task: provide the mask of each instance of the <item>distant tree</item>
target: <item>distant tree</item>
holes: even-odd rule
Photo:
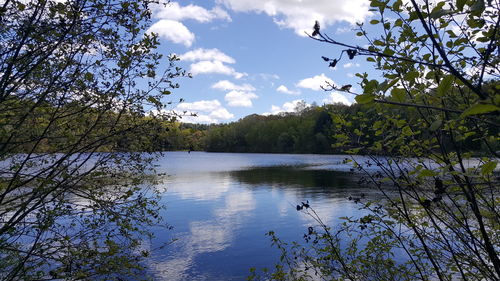
[[[155,1],[97,0],[70,0],[66,1],[44,0],[3,0],[0,4],[0,280],[109,279],[127,275],[134,279],[142,278],[140,257],[149,255],[147,251],[139,251],[140,238],[150,234],[145,226],[158,222],[158,206],[154,191],[143,181],[151,174],[153,154],[131,153],[109,153],[134,144],[134,151],[149,151],[147,125],[161,116],[145,118],[148,111],[163,109],[161,99],[178,85],[172,80],[185,73],[171,63],[177,59],[173,56],[166,58],[166,72],[157,71],[163,56],[155,51],[158,41],[156,36],[143,33],[150,24],[150,5]]]
[[[304,100],[300,100],[302,101],[297,102],[294,108],[294,111],[297,113],[302,113],[308,106],[308,105]]]
[[[366,72],[355,75],[361,80],[362,93],[351,92],[350,84],[338,87],[331,85],[331,89],[354,94],[360,109],[355,114],[333,113],[334,132],[338,147],[346,148],[349,153],[365,153],[369,159],[359,163],[354,158],[345,160],[354,163],[354,168],[365,177],[361,180],[376,187],[385,197],[382,202],[368,202],[361,198],[352,199],[362,208],[369,211],[369,215],[358,218],[346,218],[343,224],[336,226],[326,226],[309,206],[304,204],[298,207],[314,217],[319,225],[310,228],[305,236],[309,244],[305,246],[294,245],[290,249],[271,232],[272,241],[282,250],[281,262],[269,277],[276,280],[307,280],[314,275],[330,280],[500,280],[500,204],[500,187],[498,179],[500,91],[499,70],[500,2],[477,0],[439,1],[401,1],[371,0],[372,11],[377,15],[369,22],[378,31],[372,35],[362,24],[358,25],[357,35],[366,39],[368,47],[359,47],[339,42],[323,33],[317,23],[311,37],[318,41],[342,47],[337,58],[322,57],[333,67],[342,59],[354,59],[364,56],[380,71],[380,77],[370,78]]]

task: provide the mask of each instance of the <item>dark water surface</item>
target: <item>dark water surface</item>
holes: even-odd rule
[[[143,244],[153,252],[148,265],[155,275],[155,280],[245,280],[250,268],[272,267],[279,257],[278,249],[271,247],[270,238],[264,234],[273,229],[283,241],[302,241],[302,236],[310,225],[315,225],[311,218],[300,212],[296,212],[295,206],[302,201],[308,200],[325,223],[332,225],[339,222],[338,217],[360,215],[359,206],[346,198],[351,195],[356,196],[363,193],[370,197],[376,197],[376,193],[367,188],[358,185],[356,176],[349,172],[350,166],[342,163],[345,156],[317,155],[243,154],[230,153],[176,152],[168,152],[158,163],[160,171],[168,175],[161,187],[166,189],[161,202],[167,205],[163,215],[167,223],[173,226],[173,230],[156,229],[156,238]],[[158,248],[173,239],[178,240],[163,248]]]

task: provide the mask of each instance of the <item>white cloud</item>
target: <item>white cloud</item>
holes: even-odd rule
[[[160,38],[164,38],[174,43],[181,44],[185,45],[187,48],[191,46],[195,39],[195,35],[191,32],[180,22],[171,20],[164,19],[157,22],[150,27],[146,32],[149,33],[157,33]]]
[[[172,20],[179,21],[190,19],[203,23],[211,22],[212,21],[218,19],[229,21],[232,21],[228,13],[220,7],[215,7],[210,10],[208,10],[200,6],[195,5],[191,4],[186,6],[181,6],[176,2],[171,2],[165,5],[165,1],[161,1],[160,5],[156,5],[152,8],[153,12],[153,17],[161,19],[168,19]]]
[[[268,80],[273,80],[273,79],[275,80],[280,79],[279,75],[275,74],[265,73],[260,73],[259,75],[262,79],[267,81]]]
[[[300,80],[296,86],[299,87],[313,90],[317,91],[322,90],[321,86],[326,87],[327,87],[328,82],[329,83],[333,85],[335,85],[334,84],[333,80],[329,78],[322,73],[313,77]]]
[[[182,118],[180,120],[184,123],[207,124],[210,124],[219,123],[219,120],[215,118],[213,118],[206,114],[203,114],[197,113],[196,116],[192,116],[188,115],[182,116]]]
[[[193,61],[204,61],[208,60],[213,61],[218,61],[232,64],[236,62],[235,59],[229,56],[217,49],[216,48],[212,49],[205,49],[199,48],[194,50],[193,50],[179,56],[180,60]]]
[[[284,85],[280,85],[276,90],[279,92],[291,95],[298,95],[301,93],[298,91],[293,91],[289,89],[285,86]]]
[[[221,80],[211,86],[214,89],[216,89],[224,91],[234,91],[232,90],[241,91],[249,91],[247,92],[255,91],[255,89],[252,85],[248,84],[237,85],[227,80]]]
[[[348,1],[342,0],[303,0],[299,1],[281,0],[256,0],[252,1],[242,0],[217,0],[218,3],[222,3],[234,11],[245,12],[251,11],[259,13],[264,13],[273,18],[275,23],[283,27],[293,29],[299,36],[305,36],[305,31],[311,33],[313,24],[317,19],[324,28],[337,22],[347,22],[351,24],[364,21],[364,19],[370,15],[369,8],[369,0],[352,0]]]
[[[259,97],[255,94],[251,92],[237,91],[231,91],[225,95],[225,99],[228,103],[229,106],[238,107],[252,107],[252,99],[258,98]]]
[[[340,93],[336,92],[331,92],[327,99],[323,99],[323,101],[322,102],[326,104],[341,103],[346,105],[350,105],[352,104],[345,96]]]
[[[230,113],[226,108],[224,108],[218,100],[203,100],[199,101],[190,103],[186,102],[179,104],[174,111],[182,115],[188,115],[182,117],[182,121],[188,123],[217,123],[234,118],[234,114]],[[191,114],[195,114],[198,116],[188,116]]]
[[[283,109],[282,111],[281,107],[274,105],[271,106],[271,111],[268,113],[264,113],[263,115],[277,114],[278,113],[283,112]]]
[[[358,67],[361,65],[358,63],[347,63],[342,66],[345,68]]]
[[[293,100],[293,101],[285,103],[281,106],[272,105],[271,108],[270,112],[263,113],[262,115],[273,115],[284,112],[295,112],[298,107],[307,107],[310,105],[305,102],[306,101],[300,100]]]
[[[202,74],[208,74],[212,73],[219,74],[230,75],[238,79],[239,79],[247,75],[246,73],[242,73],[238,72],[233,68],[223,64],[221,61],[201,61],[191,64],[190,71],[193,75]]]
[[[234,115],[224,108],[220,108],[216,110],[215,110],[210,113],[210,117],[212,117],[219,120],[226,120],[230,119],[234,117]]]
[[[258,98],[258,96],[252,92],[256,90],[252,85],[248,84],[237,85],[227,80],[222,80],[212,85],[212,88],[224,91],[229,91],[225,96],[225,100],[227,101],[229,106],[238,107],[252,107],[252,99]]]
[[[238,72],[233,68],[223,63],[235,64],[236,63],[235,59],[229,56],[217,49],[204,49],[200,48],[185,53],[179,56],[181,60],[192,61],[196,63],[191,64],[190,72],[194,75],[201,74],[208,74],[212,73],[228,75],[232,76],[239,79],[249,74]]]
[[[162,0],[160,3],[151,7],[153,13],[153,17],[159,19],[159,20],[150,27],[147,32],[152,32],[156,33],[161,37],[175,43],[184,45],[189,48],[195,40],[195,35],[180,21],[191,19],[203,23],[211,22],[216,19],[231,21],[231,19],[228,13],[220,7],[215,7],[209,10],[197,5],[180,6],[177,2],[169,2]]]
[[[220,101],[216,100],[201,100],[203,101],[191,102],[193,103],[186,102],[180,103],[177,107],[177,109],[184,110],[189,110],[212,111],[221,107]]]
[[[346,27],[338,27],[335,32],[335,34],[339,34],[352,33],[354,29],[356,28],[352,26],[348,26]]]

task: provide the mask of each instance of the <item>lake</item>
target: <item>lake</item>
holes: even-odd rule
[[[163,194],[161,201],[167,208],[161,213],[166,222],[174,228],[170,230],[159,228],[154,230],[156,237],[151,241],[144,242],[144,247],[149,249],[152,253],[147,265],[155,276],[155,280],[244,280],[249,274],[249,268],[254,267],[258,269],[265,267],[271,268],[279,258],[279,251],[271,245],[270,238],[264,234],[272,229],[284,241],[294,241],[303,242],[302,236],[307,231],[307,227],[315,225],[314,221],[304,213],[296,211],[296,205],[307,200],[326,224],[333,225],[339,222],[339,217],[360,215],[359,206],[346,198],[364,193],[368,198],[378,197],[376,192],[357,183],[358,177],[349,171],[351,166],[342,162],[347,156],[337,155],[243,154],[236,153],[168,152],[157,163],[159,172],[167,175],[159,187],[166,190]],[[173,243],[161,248],[172,239],[176,239]]]

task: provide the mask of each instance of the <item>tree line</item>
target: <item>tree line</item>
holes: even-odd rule
[[[150,137],[154,147],[157,151],[180,150],[197,150],[211,152],[266,153],[301,153],[324,154],[340,154],[345,153],[364,154],[368,152],[367,148],[376,143],[382,145],[383,141],[386,136],[383,131],[398,131],[402,134],[407,134],[411,124],[417,123],[421,119],[418,110],[414,108],[403,108],[389,105],[388,109],[395,116],[389,120],[383,118],[369,105],[355,103],[351,105],[337,104],[329,104],[321,106],[310,106],[294,112],[289,112],[266,116],[254,114],[245,117],[237,121],[226,124],[216,124],[162,123],[160,130],[151,130],[155,135]],[[484,155],[489,149],[500,150],[500,145],[493,142],[487,144],[479,137],[470,136],[456,141],[462,148],[472,152],[476,155]],[[498,127],[493,124],[486,124],[483,129],[490,135],[498,134]],[[489,81],[484,87],[486,91],[493,92],[498,86],[498,81]],[[446,147],[451,147],[453,141],[444,134],[440,142]],[[381,146],[378,152],[381,156],[395,152],[386,147]],[[422,139],[431,138],[432,132],[423,132]],[[388,100],[397,100],[393,96]]]
[[[102,116],[104,127],[96,131],[95,136],[102,135],[102,130],[108,130],[110,126],[116,126],[117,133],[107,138],[97,150],[101,152],[139,152],[184,151],[228,152],[245,153],[299,153],[322,154],[340,154],[345,153],[366,154],[368,147],[383,140],[385,136],[380,129],[384,126],[386,130],[398,130],[403,134],[408,133],[408,124],[419,122],[418,110],[411,108],[399,108],[393,105],[390,110],[395,117],[389,120],[383,120],[372,107],[361,104],[344,105],[339,103],[320,106],[311,106],[298,109],[294,112],[285,112],[274,115],[262,115],[252,114],[237,121],[225,124],[204,124],[182,123],[182,118],[158,118],[145,115],[134,116],[129,113],[123,115],[124,120],[135,120],[134,132],[119,129],[120,123],[111,124],[119,113],[111,111]],[[68,141],[78,137],[77,132],[97,116],[98,110],[86,114],[58,125],[52,136],[48,135],[38,141],[36,153],[52,153],[63,150]],[[47,103],[33,118],[29,125],[35,132],[50,120],[50,113],[55,110]],[[33,141],[24,135],[17,135],[6,148],[13,153],[25,153]],[[484,154],[488,147],[478,138],[469,137],[459,141],[460,145],[478,155]],[[498,127],[490,124],[484,127],[491,134],[498,134]],[[490,81],[484,88],[491,92],[498,86],[498,82]],[[18,100],[19,108],[29,108],[30,103]],[[380,147],[379,154],[384,155],[391,153],[387,147]],[[70,103],[63,107],[74,110],[78,108],[77,104]],[[442,141],[444,145],[451,145],[451,140],[444,135]],[[498,150],[500,146],[492,143],[490,148]],[[5,126],[3,133],[5,134],[10,126]],[[427,133],[422,138],[429,138],[431,134]],[[4,117],[10,113],[3,113]],[[395,100],[393,96],[388,99]]]

